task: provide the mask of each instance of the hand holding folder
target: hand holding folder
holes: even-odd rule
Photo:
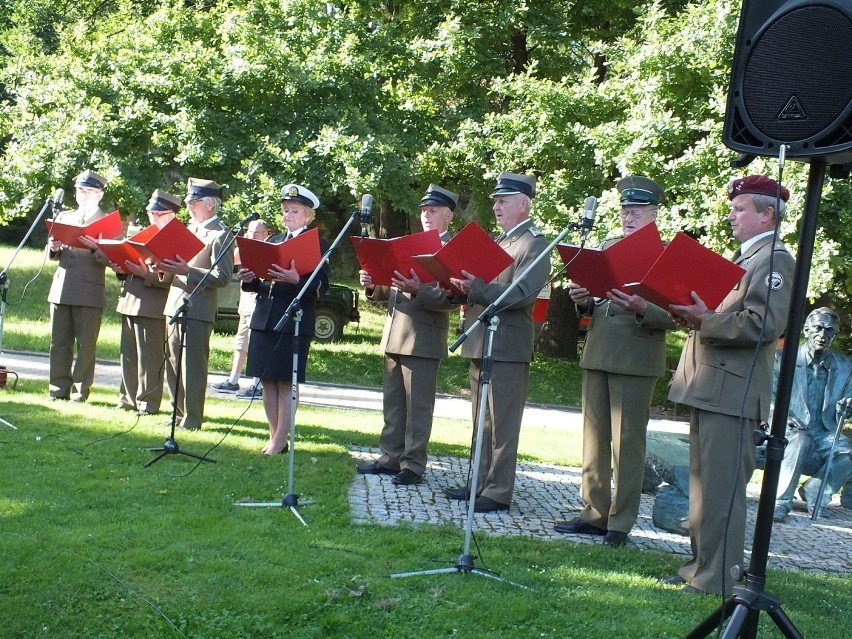
[[[123,229],[119,212],[116,210],[104,216],[85,225],[78,225],[55,220],[45,220],[49,236],[67,246],[75,248],[89,248],[79,241],[79,237],[84,236],[95,238],[113,239],[122,235]]]
[[[361,268],[370,274],[375,285],[392,286],[392,281],[397,271],[409,279],[412,268],[422,283],[428,283],[436,280],[423,266],[418,264],[413,256],[424,253],[433,253],[442,248],[440,233],[436,230],[432,230],[389,239],[384,239],[354,236],[350,237]]]
[[[462,269],[483,281],[489,283],[513,263],[513,258],[492,238],[475,223],[470,222],[432,255],[415,255],[414,260],[423,267],[445,288],[458,292],[458,288],[450,283],[450,278],[463,279]]]
[[[690,305],[694,303],[691,296],[693,290],[710,310],[716,309],[745,273],[745,269],[721,256],[680,231],[640,281],[627,284],[627,289],[664,309],[668,309],[669,305]]]
[[[128,272],[125,265],[126,261],[137,263],[139,259],[144,259],[144,256],[132,245],[125,239],[112,239],[108,240],[97,240],[98,247],[107,257],[112,263],[118,266],[120,273],[127,274]]]
[[[292,262],[295,262],[295,267],[299,277],[312,273],[322,258],[319,241],[319,235],[316,227],[305,231],[285,242],[273,243],[241,236],[236,239],[240,253],[241,267],[255,273],[256,277],[263,279],[269,279],[269,271],[273,264],[288,270]]]
[[[565,244],[557,244],[557,249],[567,267],[567,274],[573,282],[589,290],[589,295],[603,299],[611,289],[623,290],[626,283],[639,281],[647,272],[662,253],[665,247],[655,224],[651,223],[603,249],[581,247]]]
[[[187,263],[204,248],[204,243],[197,237],[182,223],[175,217],[160,229],[155,225],[148,226],[125,241],[140,254],[156,266],[165,260],[175,261],[179,255]]]

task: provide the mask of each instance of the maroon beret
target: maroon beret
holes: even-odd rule
[[[743,194],[758,194],[773,197],[777,197],[779,185],[776,181],[768,177],[760,175],[753,175],[731,181],[728,187],[728,197],[732,200],[737,196]],[[785,187],[781,186],[780,191],[780,197],[785,203],[789,197],[789,190]]]

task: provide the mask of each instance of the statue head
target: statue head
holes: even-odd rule
[[[822,358],[839,332],[840,322],[839,315],[832,309],[825,307],[821,307],[812,311],[806,319],[803,330],[807,343],[808,352],[811,357]]]

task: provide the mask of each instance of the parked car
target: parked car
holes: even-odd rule
[[[358,322],[360,318],[358,306],[358,293],[353,289],[344,285],[332,284],[316,301],[315,339],[324,342],[332,341],[342,337],[344,328],[350,322]],[[235,276],[226,288],[218,290],[217,322],[222,320],[239,322],[239,316],[237,311],[240,292],[240,282]]]

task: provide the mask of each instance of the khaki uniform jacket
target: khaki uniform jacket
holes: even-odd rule
[[[106,307],[105,285],[105,268],[110,262],[100,251],[93,253],[87,248],[73,248],[65,246],[59,251],[49,253],[50,259],[59,261],[48,296],[48,303],[102,308]],[[58,219],[66,223],[83,224],[83,219],[79,211],[73,210],[61,213]],[[105,213],[99,209],[87,222],[93,221],[104,217]]]
[[[546,283],[550,272],[550,262],[546,258],[541,260],[525,279],[503,302],[504,310],[498,309],[499,321],[495,334],[492,353],[494,361],[521,362],[532,362],[534,346],[534,332],[532,314],[538,292]],[[468,308],[465,315],[465,331],[474,322],[482,311],[502,294],[519,274],[523,272],[548,246],[548,240],[532,226],[532,221],[528,219],[505,237],[502,233],[497,242],[515,261],[489,284],[477,279],[467,296]],[[461,354],[464,358],[482,359],[485,328],[480,321],[476,328],[463,343]]]
[[[447,296],[434,286],[425,285],[420,287],[416,295],[404,293],[393,287],[377,286],[370,293],[365,292],[367,298],[373,301],[388,301],[387,318],[384,325],[381,347],[386,354],[407,355],[435,359],[445,359],[448,354],[447,344],[449,328],[449,312],[459,307],[447,301]]]
[[[702,321],[701,329],[689,333],[669,394],[671,401],[700,409],[738,417],[744,405],[743,418],[757,420],[766,419],[769,413],[773,376],[773,362],[776,342],[785,330],[791,298],[794,260],[785,246],[779,243],[773,249],[771,236],[760,240],[745,253],[733,260],[747,270],[738,285],[729,293],[716,310]],[[762,327],[765,327],[752,382],[746,390],[746,384]],[[770,282],[773,287],[767,308],[765,302]],[[769,262],[774,252],[773,272],[770,277]],[[749,393],[743,402],[745,390]]]
[[[218,256],[231,241],[232,233],[217,217],[201,224],[195,233],[206,245],[189,263],[189,273],[185,276],[173,276],[169,274],[161,274],[161,280],[171,284],[164,312],[167,317],[171,317],[178,309],[184,300],[196,287]],[[217,289],[227,286],[232,275],[234,260],[232,244],[207,278],[204,285],[192,300],[187,313],[187,318],[212,323],[216,320],[217,302]]]
[[[150,272],[142,277],[132,274],[127,274],[123,279],[116,310],[119,314],[135,317],[144,317],[158,319],[163,319],[163,312],[167,299],[170,286],[167,282],[161,281],[156,272]]]

